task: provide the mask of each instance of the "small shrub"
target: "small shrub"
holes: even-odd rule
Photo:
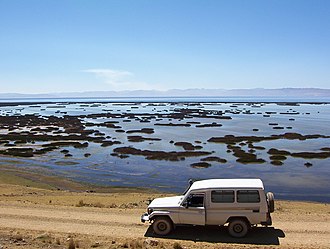
[[[12,236],[12,240],[13,239],[17,241],[22,241],[23,240],[23,236],[21,234],[17,233],[16,235]]]
[[[103,206],[105,205],[99,202],[95,203],[90,206],[101,208],[105,207]]]
[[[58,245],[62,244],[61,243],[59,238],[56,238],[55,243]]]
[[[179,244],[181,243],[175,242],[173,245],[173,249],[183,249],[183,247]]]
[[[94,248],[100,247],[100,243],[98,242],[96,242],[92,244],[91,247]]]
[[[142,249],[143,247],[143,242],[140,240],[133,240],[130,244],[130,248],[135,249]]]
[[[35,238],[38,239],[44,242],[51,240],[51,236],[49,234],[45,233],[39,235]]]
[[[117,208],[118,207],[117,204],[113,203],[109,205],[109,208]]]
[[[73,238],[70,238],[69,240],[68,249],[75,249],[76,248]]]
[[[76,207],[81,207],[85,206],[85,204],[83,200],[79,200],[79,201],[76,205]]]

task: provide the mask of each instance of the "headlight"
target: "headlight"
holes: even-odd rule
[[[148,214],[150,214],[154,211],[153,210],[152,208],[148,208],[147,211]]]

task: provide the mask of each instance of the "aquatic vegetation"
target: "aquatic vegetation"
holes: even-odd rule
[[[143,129],[133,130],[129,130],[125,132],[128,134],[134,133],[138,133],[153,134],[154,133],[154,129],[152,128],[141,128]]]
[[[276,154],[278,155],[273,155],[269,157],[271,160],[276,161],[282,161],[287,159],[287,157],[282,155]]]
[[[175,123],[169,122],[171,123],[156,123],[153,125],[158,126],[166,126],[181,127],[190,127],[191,125],[192,124],[185,123],[183,124],[179,123]]]
[[[31,148],[8,148],[7,150],[3,151],[0,152],[4,155],[7,155],[23,157],[33,157],[33,149]]]
[[[235,148],[233,151],[233,155],[238,158],[236,161],[244,164],[253,163],[264,163],[265,161],[265,160],[261,158],[257,158],[257,155],[256,155],[252,153],[245,152],[245,151],[239,148]]]
[[[268,150],[267,153],[273,155],[281,155],[285,156],[287,155],[291,155],[291,153],[287,151],[283,150],[279,150],[274,148],[272,148]]]
[[[219,157],[213,156],[209,156],[211,157],[202,158],[201,161],[204,162],[213,162],[226,163],[227,161],[228,160]]]
[[[308,159],[314,159],[312,158],[321,159],[330,158],[330,152],[300,152],[298,153],[291,153],[292,158],[293,157],[296,157]]]
[[[113,150],[116,154],[137,155],[144,156],[146,159],[151,160],[159,160],[178,161],[183,159],[186,157],[197,157],[211,154],[211,152],[201,151],[184,151],[180,152],[170,151],[172,152],[158,151],[144,150],[138,149],[131,147],[118,147]]]
[[[274,160],[270,162],[272,165],[279,166],[283,165],[283,162],[278,160]]]
[[[176,146],[180,146],[184,148],[186,150],[191,150],[202,149],[202,146],[196,146],[188,142],[175,142],[174,145]]]
[[[266,148],[262,146],[256,146],[252,144],[254,143],[250,143],[248,144],[248,148],[249,148],[257,150],[265,150]]]
[[[152,138],[140,136],[127,136],[128,141],[132,142],[136,142],[151,141],[161,141],[161,139],[159,138]]]
[[[102,147],[106,147],[111,146],[117,144],[121,144],[121,142],[119,141],[105,141],[101,143],[101,144]]]
[[[84,143],[69,141],[62,141],[60,142],[52,142],[47,144],[43,144],[42,147],[51,147],[68,146],[73,146],[75,148],[84,148],[88,147],[88,142],[82,142]]]
[[[192,163],[190,166],[194,168],[207,168],[211,166],[212,165],[206,162],[198,162],[196,163]]]
[[[295,140],[293,139],[302,140],[312,139],[323,138],[330,138],[330,136],[315,134],[317,135],[302,135],[298,133],[285,133],[283,134],[267,136],[263,136],[257,137],[259,136],[240,136],[228,135],[221,137],[213,137],[208,140],[208,142],[219,143],[233,144],[245,141],[252,142],[257,142],[282,139]]]
[[[194,126],[197,128],[215,127],[221,127],[222,125],[223,124],[219,124],[214,122],[210,124],[202,124]]]

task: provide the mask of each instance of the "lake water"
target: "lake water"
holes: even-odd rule
[[[122,143],[106,147],[100,146],[100,143],[89,142],[88,147],[78,149],[71,146],[62,147],[48,153],[28,158],[4,155],[0,155],[0,165],[10,163],[33,170],[44,169],[55,174],[80,181],[111,186],[148,187],[166,191],[180,192],[184,190],[188,179],[225,178],[262,178],[267,190],[274,192],[276,198],[330,202],[330,158],[310,158],[286,156],[281,165],[271,164],[269,149],[285,150],[291,153],[309,152],[314,153],[326,152],[330,145],[330,120],[330,105],[327,99],[320,100],[312,99],[306,100],[288,99],[214,98],[140,98],[118,98],[114,99],[39,99],[3,100],[0,106],[0,117],[15,116],[21,118],[29,114],[46,119],[50,117],[76,116],[84,124],[90,124],[84,128],[98,131],[109,140]],[[174,142],[188,142],[195,146],[201,146],[194,151],[203,151],[211,153],[209,156],[225,159],[226,163],[210,162],[208,168],[192,167],[193,163],[197,163],[207,156],[190,157],[177,161],[159,160],[149,160],[143,155],[126,155],[122,158],[113,155],[115,149],[128,146],[140,150],[185,152],[184,148],[175,145]],[[294,133],[304,135],[320,135],[325,136],[311,139],[287,139],[283,138],[271,140],[263,139],[252,144],[265,149],[255,149],[252,153],[265,162],[261,163],[240,163],[228,143],[214,143],[207,140],[213,137],[223,137],[227,135],[252,137],[269,137],[287,133]],[[2,126],[0,134],[27,131],[34,127],[20,127],[12,131],[7,127]],[[46,141],[35,141],[31,143],[14,145],[14,147],[41,147]],[[233,145],[247,152],[251,149],[248,142],[244,141]],[[133,135],[145,138],[158,139],[135,142],[128,138]],[[122,130],[99,125],[111,121]],[[152,134],[140,133],[136,131],[144,128],[154,129]],[[191,110],[182,118],[173,118],[173,114],[185,112]],[[67,149],[72,156],[68,157],[60,150]],[[1,151],[10,148],[10,144],[0,146]],[[14,102],[33,102],[35,103],[13,105]],[[218,124],[213,127],[209,124]],[[86,157],[87,152],[90,156]]]

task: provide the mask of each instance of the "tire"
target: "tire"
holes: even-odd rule
[[[159,217],[155,219],[152,225],[153,231],[158,235],[164,236],[165,235],[169,234],[173,229],[173,225],[171,220],[167,217]]]
[[[249,226],[247,222],[245,220],[241,219],[235,219],[230,222],[228,227],[228,231],[230,235],[231,236],[237,238],[245,237],[249,230]]]
[[[272,192],[268,192],[267,194],[267,198],[268,208],[270,213],[273,213],[275,209],[274,200],[274,194]]]

